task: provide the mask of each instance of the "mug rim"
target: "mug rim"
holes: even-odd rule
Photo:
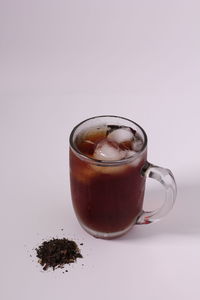
[[[146,132],[145,131],[139,124],[135,122],[130,119],[124,117],[113,115],[100,115],[92,117],[91,117],[84,120],[79,123],[73,128],[69,137],[69,141],[71,150],[76,154],[77,154],[79,158],[87,162],[100,166],[112,166],[128,164],[138,157],[139,156],[146,150],[147,146],[147,141],[148,141]],[[82,153],[76,146],[73,140],[74,135],[77,129],[83,124],[91,120],[97,119],[100,118],[115,118],[124,120],[130,122],[138,127],[142,132],[144,137],[144,141],[142,149],[140,151],[136,152],[131,156],[127,158],[119,160],[114,160],[110,161],[100,160],[90,157]]]

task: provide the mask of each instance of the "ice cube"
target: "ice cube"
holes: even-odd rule
[[[88,140],[95,143],[96,142],[97,142],[102,139],[106,137],[107,130],[107,126],[102,126],[100,127],[96,127],[88,128],[90,129],[83,131],[85,132],[81,132],[81,139],[84,140]]]
[[[78,181],[83,183],[87,183],[93,178],[96,176],[96,171],[92,166],[92,165],[86,163],[82,163],[84,164],[80,166],[79,164],[76,165],[73,170],[73,175]]]
[[[133,160],[131,163],[131,166],[135,166],[134,167],[138,166],[141,162],[141,157],[139,157],[141,156],[137,157],[134,159]]]
[[[124,142],[133,140],[134,139],[134,135],[130,128],[126,127],[128,128],[121,128],[114,130],[110,133],[108,134],[107,138],[109,141],[113,141],[119,144]]]
[[[94,158],[98,160],[109,161],[121,160],[122,159],[125,157],[125,151],[123,151],[119,148],[117,144],[115,143],[110,142],[105,139],[98,143],[93,155]]]
[[[132,150],[126,150],[126,158],[128,158],[134,155],[135,153],[136,155],[136,152]]]
[[[136,139],[133,143],[132,147],[134,150],[134,151],[138,152],[142,149],[143,145],[143,141],[140,139]]]
[[[129,168],[131,167],[128,165],[112,166],[102,166],[92,165],[93,170],[94,169],[96,173],[100,173],[114,175],[125,171]]]

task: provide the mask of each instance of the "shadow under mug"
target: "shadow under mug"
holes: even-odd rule
[[[116,116],[106,115],[91,118],[84,121],[77,125],[72,131],[70,137],[70,173],[71,191],[73,206],[78,220],[80,224],[87,232],[95,237],[108,239],[117,237],[123,235],[135,224],[147,224],[159,221],[164,216],[171,210],[176,198],[177,189],[173,174],[170,170],[153,165],[147,161],[147,136],[144,130],[137,123],[125,118]],[[101,127],[106,125],[128,126],[137,132],[141,137],[143,141],[142,149],[130,157],[122,160],[108,161],[97,160],[87,156],[80,152],[76,144],[76,137],[89,128]],[[163,185],[165,189],[165,200],[162,206],[152,211],[143,211],[143,202],[145,190],[145,182],[147,177],[155,179]]]

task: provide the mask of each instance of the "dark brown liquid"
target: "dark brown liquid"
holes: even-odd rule
[[[71,149],[70,152],[70,166],[71,170],[70,174],[71,182],[71,190],[74,209],[78,218],[81,223],[90,229],[100,232],[109,233],[121,231],[132,225],[142,210],[145,185],[145,178],[141,175],[141,170],[146,161],[146,152],[136,158],[137,162],[133,162],[128,165],[126,164],[118,166],[97,166],[84,161],[77,156]],[[86,142],[86,138],[77,140],[76,143],[77,148],[84,154],[92,158],[92,156],[97,143],[105,138],[105,133],[94,132],[90,136],[89,141],[93,141],[94,144]],[[127,143],[119,147],[130,147]]]

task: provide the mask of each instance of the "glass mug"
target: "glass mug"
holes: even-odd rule
[[[78,220],[80,224],[87,232],[95,237],[108,239],[117,237],[122,235],[132,228],[133,224],[147,224],[157,222],[171,210],[175,201],[177,190],[175,181],[172,172],[167,169],[153,165],[147,161],[147,136],[144,130],[137,123],[125,118],[116,116],[106,115],[91,118],[84,121],[77,125],[72,131],[70,137],[70,175],[72,202]],[[95,129],[95,142],[97,143],[99,134],[98,130],[102,131],[102,128],[127,128],[140,137],[140,149],[136,151],[132,151],[130,156],[122,159],[114,159],[110,160],[98,159],[80,149],[77,142],[85,133]],[[143,202],[145,190],[145,182],[147,177],[153,178],[161,183],[165,189],[165,200],[162,206],[157,209],[148,212],[143,210]]]

